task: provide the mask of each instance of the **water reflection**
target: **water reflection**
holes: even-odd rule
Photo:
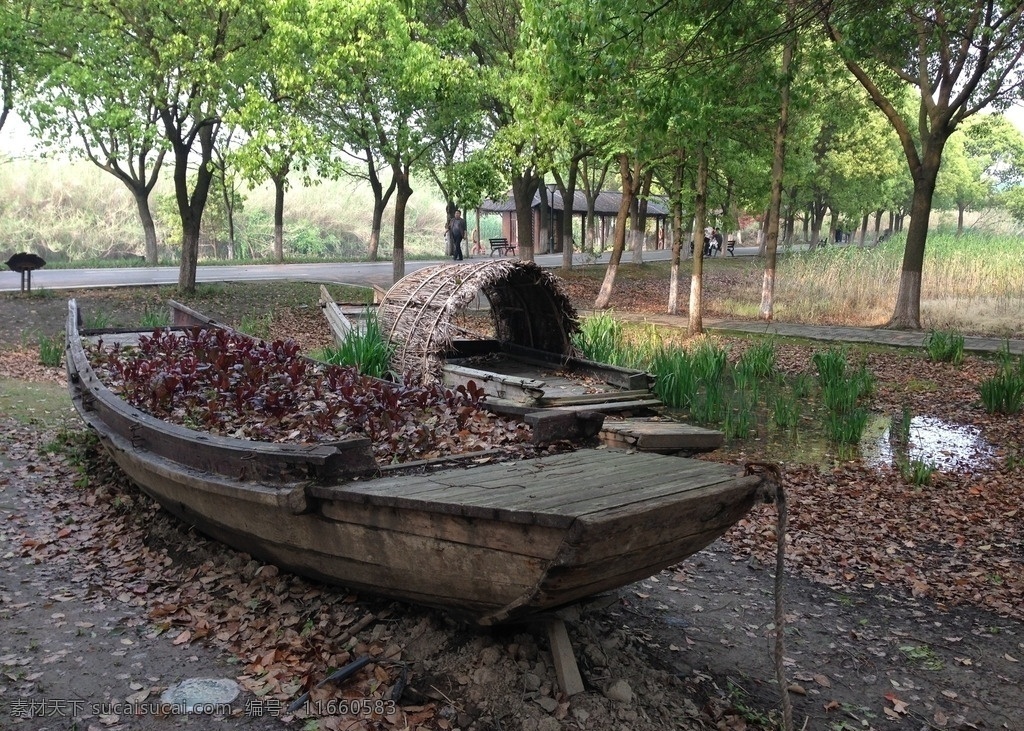
[[[824,437],[819,421],[806,416],[797,429],[784,431],[770,428],[747,440],[727,440],[721,451],[739,456],[755,451],[767,458],[785,464],[816,464],[827,466],[839,461],[862,460],[870,466],[896,466],[917,460],[942,471],[950,472],[989,467],[997,460],[995,449],[982,437],[979,428],[926,416],[909,417],[909,429],[897,416],[895,427],[891,416],[876,413],[868,422],[858,446],[838,445],[830,442]],[[684,420],[680,413],[674,417]]]
[[[944,471],[958,471],[987,466],[995,459],[995,451],[989,443],[985,441],[977,427],[951,423],[934,417],[920,416],[910,419],[907,443],[903,446],[901,437],[894,436],[892,420],[887,416],[881,415],[876,417],[865,433],[860,445],[861,457],[870,465],[891,465],[901,461],[920,461]]]

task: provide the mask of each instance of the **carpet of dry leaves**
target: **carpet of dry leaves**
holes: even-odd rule
[[[70,451],[45,451],[53,429],[6,420],[0,427],[1,566],[20,572],[63,565],[75,576],[67,591],[135,614],[138,640],[182,648],[209,646],[229,651],[248,698],[266,699],[299,729],[313,713],[323,728],[528,729],[762,729],[776,717],[769,658],[771,564],[775,548],[776,518],[773,507],[758,508],[709,553],[589,608],[569,626],[589,691],[570,700],[558,694],[544,634],[526,626],[481,633],[439,612],[381,601],[304,581],[207,541],[163,514],[72,429]],[[993,455],[968,455],[958,470],[935,473],[929,486],[913,486],[896,470],[836,458],[824,464],[800,464],[760,443],[732,445],[711,458],[735,462],[769,458],[781,462],[790,513],[787,560],[794,644],[803,649],[787,658],[797,712],[811,730],[1015,728],[1024,699],[1024,515],[1024,416],[988,416],[979,403],[976,384],[995,370],[992,361],[970,355],[961,366],[931,363],[917,353],[867,349],[864,356],[879,385],[872,408],[895,415],[906,405],[916,413],[976,427],[992,447]],[[314,692],[314,701],[347,697],[380,701],[379,712],[357,717],[316,713],[312,705],[289,713],[287,704],[363,653],[377,660],[340,687],[329,684]],[[11,652],[0,642],[0,726],[7,722],[10,698],[38,694],[46,667],[29,652]],[[60,373],[37,367],[33,347],[0,349],[0,378],[60,381]],[[274,325],[312,347],[326,335],[304,309],[281,307]],[[812,346],[787,343],[780,349],[780,366],[791,372],[807,369]],[[21,607],[11,586],[0,587],[0,627],[39,607]],[[141,728],[125,718],[87,718],[82,728]],[[159,691],[163,682],[140,682],[122,692],[144,698]],[[13,728],[48,728],[25,720]],[[744,346],[740,340],[728,342],[735,355]],[[236,722],[256,723],[239,711]]]

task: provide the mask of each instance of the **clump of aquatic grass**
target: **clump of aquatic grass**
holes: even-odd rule
[[[725,411],[725,397],[723,384],[719,381],[702,384],[693,400],[690,411],[692,416],[698,423],[708,425],[720,423],[724,419]]]
[[[238,329],[242,332],[256,338],[265,340],[269,339],[272,331],[273,318],[271,314],[259,315],[250,314],[242,316]]]
[[[912,421],[912,417],[911,410],[905,406],[903,408],[899,419],[893,420],[890,429],[890,441],[896,445],[904,448],[909,445]]]
[[[775,369],[777,354],[774,340],[768,339],[759,341],[743,352],[738,361],[736,368],[737,372],[748,373],[755,378],[762,379],[770,377]]]
[[[718,344],[708,340],[703,340],[691,352],[691,357],[699,379],[706,383],[720,383],[724,375],[728,359],[726,350]]]
[[[1024,355],[1016,358],[1010,353],[1008,341],[997,353],[999,368],[995,376],[982,382],[979,389],[983,405],[988,413],[1016,414],[1024,405]]]
[[[902,476],[910,483],[917,486],[929,485],[932,476],[936,470],[935,466],[918,459],[913,460],[905,460],[898,462],[898,468]]]
[[[668,407],[687,409],[692,408],[700,383],[700,378],[689,353],[681,348],[663,347],[655,352],[649,363],[648,369],[655,377],[655,393]]]
[[[826,432],[829,440],[838,444],[855,445],[859,443],[867,424],[868,414],[866,409],[858,406],[847,412],[830,411],[826,416],[825,421]]]
[[[1024,379],[1019,372],[1003,370],[993,377],[982,382],[979,387],[982,403],[988,413],[1014,414],[1020,411],[1024,401]]]
[[[608,313],[603,312],[584,319],[581,323],[580,329],[573,337],[573,343],[587,359],[597,362],[614,364],[623,344],[623,327],[621,323]]]
[[[724,415],[723,430],[729,439],[744,439],[750,436],[751,432],[755,431],[756,423],[755,409],[757,402],[756,397],[745,391],[736,391],[725,411]]]
[[[959,365],[963,362],[964,354],[964,336],[957,331],[937,330],[932,330],[925,342],[925,349],[932,361],[941,362],[948,362],[954,365]]]
[[[168,311],[164,309],[158,308],[152,309],[147,303],[144,308],[140,321],[140,326],[144,328],[152,328],[165,327],[170,324],[170,315]]]
[[[391,360],[395,347],[389,343],[383,334],[375,311],[368,308],[365,314],[363,328],[350,330],[338,346],[325,348],[320,354],[321,359],[330,364],[352,366],[364,375],[380,378],[386,377],[391,372]]]
[[[49,336],[40,336],[38,342],[40,363],[45,366],[52,367],[57,367],[61,365],[63,359],[64,347],[64,338],[60,335]]]
[[[829,348],[823,351],[817,351],[812,354],[811,360],[817,369],[820,383],[823,388],[827,388],[831,384],[842,380],[845,375],[847,364],[847,355],[844,349]]]
[[[854,445],[859,443],[867,424],[868,411],[859,403],[874,392],[875,379],[864,365],[852,374],[847,375],[847,356],[844,350],[831,348],[813,354],[812,359],[818,371],[823,400],[826,408],[825,427],[828,438],[835,443],[843,445]]]
[[[800,412],[797,398],[794,394],[778,393],[772,401],[771,406],[772,420],[775,425],[781,429],[792,429],[796,427],[799,421]]]
[[[800,372],[793,377],[792,382],[792,389],[794,397],[800,399],[807,398],[810,394],[813,381],[811,377],[806,373]]]

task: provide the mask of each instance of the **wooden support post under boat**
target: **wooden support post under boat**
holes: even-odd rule
[[[583,683],[568,635],[564,620],[557,618],[547,620],[547,631],[558,683],[560,688],[568,697],[584,691]]]

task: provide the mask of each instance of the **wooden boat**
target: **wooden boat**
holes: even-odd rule
[[[119,398],[99,380],[82,345],[89,337],[129,342],[141,333],[82,332],[75,300],[69,302],[66,330],[69,389],[76,409],[126,474],[170,513],[219,541],[302,575],[408,601],[447,608],[485,625],[515,620],[647,577],[708,545],[745,514],[756,499],[762,478],[737,475],[734,467],[683,458],[591,448],[516,462],[477,459],[453,460],[446,469],[420,465],[399,470],[375,463],[367,439],[357,438],[321,445],[263,443],[202,433],[152,417]]]

